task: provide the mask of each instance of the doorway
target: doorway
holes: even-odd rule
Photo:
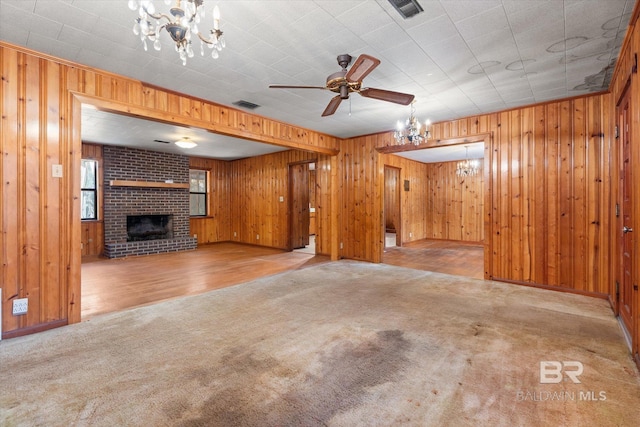
[[[311,211],[310,181],[309,177],[310,173],[310,164],[314,163],[312,160],[307,162],[289,164],[289,242],[289,250],[301,250],[306,248],[310,245],[311,225]]]
[[[631,135],[630,131],[631,117],[631,104],[629,87],[627,87],[617,107],[617,117],[618,133],[617,144],[619,163],[619,200],[616,225],[618,229],[619,267],[616,295],[616,306],[620,320],[630,347],[633,341],[630,337],[635,336],[637,325],[634,320],[637,308],[635,299],[638,287],[634,284],[633,267],[633,255],[634,240],[632,210],[633,202]]]
[[[385,235],[384,242],[384,248],[397,246],[401,246],[402,242],[401,223],[401,205],[400,196],[401,192],[400,183],[400,168],[384,165],[384,229]]]

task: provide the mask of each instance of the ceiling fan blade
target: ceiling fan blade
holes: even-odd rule
[[[366,88],[359,91],[360,95],[367,97],[381,100],[395,103],[405,105],[409,105],[413,101],[415,96],[413,94],[409,94],[385,90],[372,88]]]
[[[290,85],[281,85],[273,84],[268,86],[270,87],[268,88],[274,88],[295,89],[327,89],[326,87],[320,86],[310,86]]]
[[[374,69],[380,64],[380,60],[376,58],[366,54],[361,54],[356,60],[345,76],[346,80],[351,83],[356,82],[360,82]]]
[[[333,97],[326,108],[322,114],[322,118],[323,117],[334,114],[340,104],[342,100],[339,94],[338,96]]]

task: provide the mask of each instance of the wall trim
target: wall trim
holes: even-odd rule
[[[609,294],[596,292],[586,291],[574,289],[563,287],[540,284],[528,282],[513,280],[505,279],[497,277],[491,277],[490,280],[506,283],[525,286],[548,290],[574,294],[602,299],[610,302]]]

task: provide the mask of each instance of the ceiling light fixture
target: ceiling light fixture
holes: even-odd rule
[[[410,115],[404,125],[398,120],[396,131],[394,133],[394,137],[397,143],[403,145],[404,145],[407,140],[415,145],[419,145],[430,137],[430,132],[429,130],[430,122],[425,120],[424,131],[422,131],[422,125],[415,117],[415,101],[411,101],[411,106]]]
[[[193,148],[197,146],[197,143],[191,141],[189,137],[183,137],[183,138],[177,141],[175,141],[175,145],[176,145],[181,148],[189,149]]]
[[[468,146],[465,146],[466,152],[465,160],[458,162],[456,168],[456,174],[463,177],[470,176],[474,176],[478,174],[480,166],[480,162],[476,159],[470,160],[468,157]]]
[[[165,13],[157,13],[152,0],[128,0],[128,7],[132,10],[138,10],[139,16],[135,21],[133,32],[141,38],[145,51],[147,51],[147,40],[151,41],[155,50],[160,51],[161,47],[159,36],[162,29],[167,31],[176,44],[175,48],[182,60],[182,64],[186,66],[187,58],[193,58],[192,38],[197,37],[201,40],[200,53],[204,57],[204,44],[213,50],[211,55],[214,59],[219,57],[219,52],[226,46],[223,34],[219,27],[220,14],[217,4],[213,9],[213,29],[208,37],[203,36],[198,29],[198,25],[205,17],[204,0],[175,0],[175,6],[170,9],[171,17]],[[172,0],[163,0],[166,5],[170,4]],[[184,9],[180,6],[184,5]]]

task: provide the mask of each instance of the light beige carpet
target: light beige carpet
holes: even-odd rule
[[[607,302],[594,298],[374,264],[342,261],[299,270],[204,294],[96,317],[89,321],[30,336],[0,342],[0,426],[401,426],[640,426],[640,379]],[[541,384],[541,361],[566,362],[562,371],[545,368]],[[582,364],[584,372],[578,375],[576,362]]]

